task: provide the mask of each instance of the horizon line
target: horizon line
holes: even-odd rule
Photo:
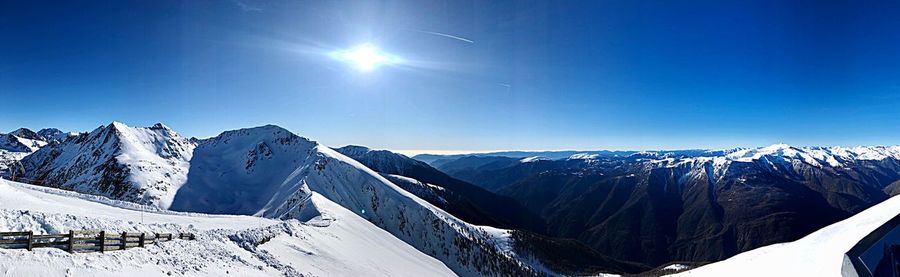
[[[683,148],[661,149],[628,150],[614,149],[594,149],[590,150],[576,149],[531,150],[457,150],[435,149],[385,149],[393,152],[402,154],[411,157],[424,154],[437,155],[456,155],[479,154],[485,154],[509,152],[597,152],[601,151],[620,152],[653,152],[676,151],[689,151],[693,150],[708,151],[730,150],[739,149],[755,149],[769,147],[779,145],[785,145],[790,147],[805,148],[815,147],[826,148],[838,147],[843,148],[866,147],[896,147],[900,146],[896,144],[892,145],[831,145],[827,146],[817,145],[813,146],[807,145],[796,145],[785,143],[775,143],[759,146],[739,146],[727,148]]]

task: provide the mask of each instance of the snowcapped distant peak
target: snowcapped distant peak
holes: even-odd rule
[[[847,148],[838,146],[828,147],[796,147],[785,144],[774,144],[774,145],[752,149],[746,149],[735,151],[726,155],[727,160],[742,162],[749,162],[765,158],[771,158],[795,160],[800,161],[817,166],[827,165],[835,167],[840,166],[845,163],[857,160],[881,160],[889,158],[900,159],[900,146],[860,146]]]
[[[529,157],[523,158],[518,161],[521,163],[527,163],[541,161],[546,160],[550,160],[549,158],[540,156],[533,156]]]
[[[35,132],[29,129],[25,128],[20,128],[16,130],[9,133],[10,134],[18,137],[21,138],[32,140],[44,140],[44,138]]]
[[[571,160],[591,160],[596,159],[600,156],[598,154],[578,153],[579,154],[574,154],[569,157],[568,159]]]
[[[37,134],[41,136],[45,141],[50,142],[61,142],[65,140],[69,137],[76,136],[78,133],[67,133],[55,128],[45,128],[38,131]]]
[[[751,149],[747,149],[736,151],[726,155],[730,159],[734,160],[747,161],[755,159],[759,159],[760,157],[768,155],[787,156],[791,156],[803,151],[786,144],[773,144],[773,145],[757,148]]]

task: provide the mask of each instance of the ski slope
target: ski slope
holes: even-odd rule
[[[322,215],[304,223],[294,220],[283,221],[249,216],[213,215],[175,212],[102,197],[0,180],[0,231],[34,231],[38,233],[61,233],[73,229],[100,229],[112,232],[194,232],[198,240],[190,241],[177,240],[146,247],[103,253],[82,253],[73,255],[57,249],[39,248],[31,252],[21,249],[0,249],[0,275],[17,276],[252,276],[454,276],[453,272],[439,261],[422,253],[353,213],[315,193],[310,198],[322,212]]]
[[[863,211],[845,220],[835,223],[793,242],[772,245],[745,252],[728,259],[677,274],[679,276],[841,276],[841,272],[844,254],[868,234],[900,213],[900,196],[895,196],[877,205]]]

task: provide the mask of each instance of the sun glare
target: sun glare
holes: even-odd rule
[[[363,44],[345,52],[338,54],[341,59],[354,65],[354,67],[361,71],[371,71],[380,65],[390,63],[390,58],[386,55],[370,44]]]

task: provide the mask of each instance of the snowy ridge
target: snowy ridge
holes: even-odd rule
[[[335,151],[359,161],[365,160],[371,165],[377,165],[377,167],[372,169],[378,172],[393,172],[402,171],[406,163],[412,162],[421,163],[420,161],[411,159],[404,155],[386,150],[373,150],[363,146],[349,145],[340,148],[334,149]]]
[[[545,157],[539,156],[533,156],[529,157],[523,158],[518,161],[521,163],[527,163],[541,161],[545,160],[549,160],[550,159]]]
[[[321,167],[309,168],[316,170],[306,183],[310,189],[319,193],[365,218],[425,253],[437,258],[446,264],[458,274],[463,276],[502,275],[506,274],[519,275],[535,274],[536,267],[517,261],[514,253],[510,252],[509,231],[487,227],[470,225],[460,220],[397,186],[367,167],[329,148],[319,145],[317,149],[317,163]]]
[[[596,159],[601,156],[597,154],[580,153],[576,154],[573,154],[566,159],[571,160],[591,160]]]
[[[446,199],[442,197],[439,193],[445,190],[443,187],[437,186],[430,184],[424,183],[415,179],[399,175],[379,173],[390,182],[399,186],[406,191],[410,192],[422,199],[427,201],[430,203],[447,203]]]
[[[860,146],[847,148],[838,146],[830,147],[795,147],[784,144],[777,144],[766,147],[737,151],[726,156],[730,160],[746,162],[760,159],[767,156],[781,157],[801,160],[810,164],[819,165],[839,166],[845,163],[860,160],[881,160],[890,158],[895,159],[900,159],[900,146]]]
[[[194,145],[161,123],[148,128],[133,128],[118,122],[114,122],[108,125],[100,127],[89,133],[80,134],[63,142],[45,147],[21,160],[26,169],[26,177],[33,180],[39,180],[49,185],[144,204],[152,204],[164,209],[169,207],[177,189],[185,180]]]
[[[524,275],[534,274],[534,269],[516,260],[508,247],[508,231],[470,225],[406,191],[371,169],[334,150],[275,126],[260,127],[226,132],[219,136],[203,141],[195,150],[187,182],[180,190],[172,206],[174,210],[255,215],[283,219],[295,218],[304,221],[333,217],[318,199],[327,199],[365,219],[419,250],[440,260],[457,274],[467,276],[478,276],[495,274]]]
[[[712,163],[717,172],[721,172],[733,163],[756,163],[769,166],[775,170],[780,170],[779,166],[790,168],[801,165],[807,165],[819,168],[825,167],[838,169],[843,168],[851,168],[860,162],[880,161],[887,160],[900,161],[900,146],[868,146],[846,147],[835,146],[831,147],[796,147],[785,144],[776,144],[769,146],[749,149],[711,150],[702,155],[681,157],[666,155],[659,155],[649,162],[658,166],[675,167],[687,164],[704,164],[708,162]]]

